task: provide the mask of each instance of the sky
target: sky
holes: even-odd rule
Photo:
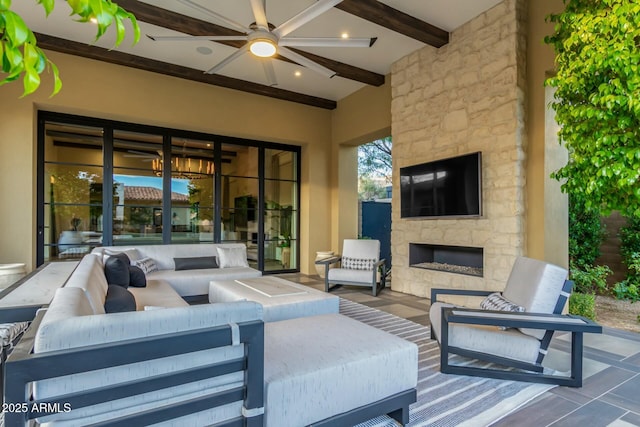
[[[127,186],[144,186],[162,189],[162,177],[134,176],[116,174],[114,177],[114,182],[123,183]],[[172,184],[172,191],[183,194],[188,195],[188,186],[189,180],[172,178],[171,180]]]

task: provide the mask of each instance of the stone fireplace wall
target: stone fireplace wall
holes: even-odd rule
[[[524,0],[506,0],[452,32],[450,43],[439,49],[427,46],[393,64],[391,78],[392,90],[393,186],[392,235],[393,290],[429,298],[431,287],[503,289],[514,260],[525,249],[525,163],[526,141],[525,117],[526,65],[526,6]],[[400,219],[399,168],[430,161],[476,152],[482,151],[482,188],[483,216],[471,219]],[[484,274],[479,277],[409,267],[409,243],[478,247],[484,249]]]

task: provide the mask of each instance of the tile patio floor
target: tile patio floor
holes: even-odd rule
[[[584,378],[583,388],[556,387],[540,396],[522,408],[493,425],[495,427],[536,427],[547,426],[562,427],[567,426],[610,427],[640,426],[640,334],[606,328],[602,335],[586,334],[584,354]],[[392,291],[387,287],[376,297],[371,296],[370,289],[344,286],[331,292],[340,297],[388,312],[424,325],[429,325],[428,313],[429,300]],[[570,344],[566,335],[555,338],[546,361],[552,366],[568,371],[567,361],[559,356],[561,350],[568,349]],[[281,277],[319,289],[324,290],[324,282],[317,276],[309,276],[301,274],[286,274]]]

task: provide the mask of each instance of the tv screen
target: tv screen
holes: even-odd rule
[[[400,168],[401,212],[401,218],[455,216],[481,216],[481,152]]]

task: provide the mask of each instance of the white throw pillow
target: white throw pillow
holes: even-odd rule
[[[227,248],[217,247],[218,254],[219,268],[242,267],[248,267],[247,255],[245,247],[235,247]]]
[[[132,263],[140,258],[137,248],[124,248],[122,249],[116,249],[118,250],[110,249],[104,249],[103,254],[103,263],[110,256],[119,254],[123,253],[127,255]]]
[[[147,274],[158,270],[157,266],[155,262],[152,258],[146,257],[141,259],[137,260],[131,262],[131,265],[139,267],[145,274],[146,275]]]

